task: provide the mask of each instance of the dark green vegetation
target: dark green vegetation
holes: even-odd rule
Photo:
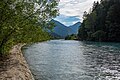
[[[67,35],[69,36],[65,37],[65,40],[76,40],[77,38],[76,34],[71,34],[73,35]]]
[[[80,27],[78,36],[79,40],[83,40],[96,41],[103,41],[116,42],[120,42],[120,0],[101,0],[100,4],[99,2],[94,2],[93,7],[90,11],[89,13],[85,12],[84,11],[83,19],[83,23],[81,25],[81,29]]]
[[[51,24],[48,24],[51,18],[56,17],[58,14],[58,10],[57,8],[58,2],[57,2],[54,0],[48,2],[48,0],[1,0],[0,3],[0,55],[2,55],[8,53],[8,52],[12,46],[18,43],[26,43],[37,42],[46,40],[50,39],[50,37],[48,33],[44,30],[47,28],[51,29]],[[50,27],[45,27],[48,26]]]

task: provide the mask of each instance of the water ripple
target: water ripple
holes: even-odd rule
[[[50,41],[41,43],[37,43],[29,46],[26,46],[24,50],[23,50],[25,54],[24,54],[29,64],[34,76],[36,79],[37,80],[120,80],[120,43],[111,43],[89,42],[73,41],[57,40],[54,40]]]

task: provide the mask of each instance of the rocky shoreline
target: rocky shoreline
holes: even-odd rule
[[[9,57],[5,60],[4,61],[0,61],[0,80],[35,80],[31,72],[25,59],[22,53],[21,48],[26,44],[18,44],[16,45],[11,49]]]

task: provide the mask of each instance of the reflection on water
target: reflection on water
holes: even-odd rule
[[[24,51],[25,55],[26,58],[29,64],[34,76],[36,79],[37,80],[119,80],[120,78],[120,44],[118,43],[109,43],[91,42],[72,41],[57,40],[53,40],[51,41],[40,43],[34,44],[28,47],[25,47]]]

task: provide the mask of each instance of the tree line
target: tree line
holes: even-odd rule
[[[115,42],[120,42],[120,0],[101,0],[100,2],[96,1],[98,2],[94,2],[92,9],[89,9],[91,10],[87,13],[85,10],[83,17],[83,21],[81,25],[81,28],[79,29],[78,38],[80,40],[95,41],[100,41]]]
[[[18,43],[26,43],[37,42],[47,40],[51,38],[49,34],[47,33],[46,29],[51,29],[51,25],[53,25],[49,23],[50,19],[57,16],[58,15],[58,11],[57,4],[58,6],[58,1],[54,0],[1,0],[0,3],[0,55],[7,54],[13,45],[17,44]]]

